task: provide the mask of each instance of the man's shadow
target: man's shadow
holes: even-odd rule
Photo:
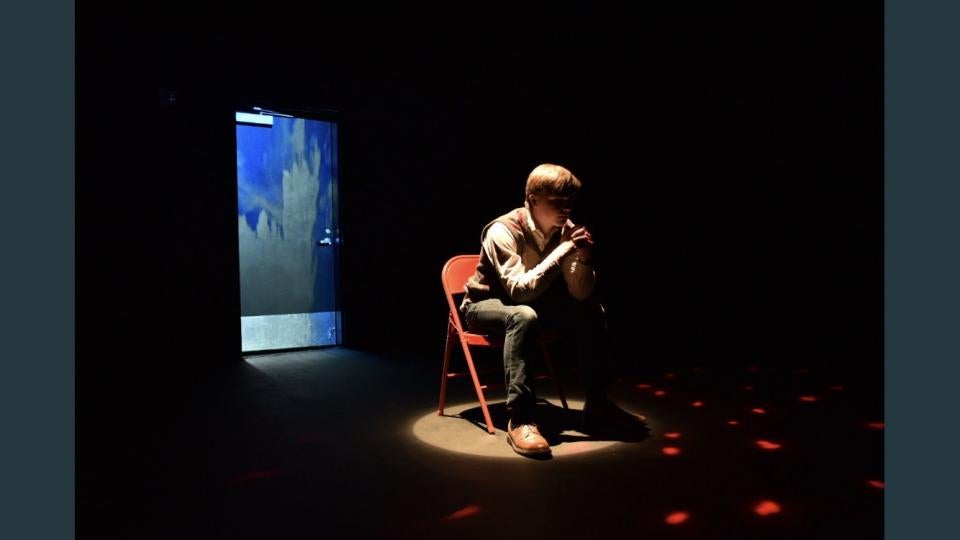
[[[639,421],[629,426],[597,428],[591,429],[584,425],[582,411],[574,408],[566,409],[539,398],[535,408],[534,416],[541,433],[552,447],[564,443],[596,441],[642,442],[650,437],[649,425]],[[507,432],[509,415],[504,402],[487,405],[494,427]],[[458,415],[485,431],[487,430],[480,405],[463,411]]]

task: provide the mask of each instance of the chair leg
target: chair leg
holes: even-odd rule
[[[483,393],[468,344],[461,338],[460,339],[464,354],[482,410],[486,425],[487,431],[491,434],[495,434],[495,432],[487,404]]]
[[[448,324],[443,365],[441,377],[441,383],[439,400],[438,415],[443,415],[445,404],[445,400],[448,380],[451,354],[453,349],[454,331],[453,323],[448,318]]]
[[[564,409],[569,409],[562,386],[562,383],[557,374],[549,354],[547,344],[540,340],[540,346],[544,360],[551,377],[556,383],[559,396]]]

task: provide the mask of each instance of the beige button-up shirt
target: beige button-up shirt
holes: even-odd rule
[[[529,210],[525,208],[523,214],[524,235],[532,238],[539,249],[520,249],[514,236],[505,224],[497,222],[490,226],[482,243],[482,248],[494,265],[504,287],[512,300],[521,303],[530,301],[541,295],[556,279],[558,272],[562,274],[570,294],[579,301],[590,297],[595,284],[596,276],[593,267],[581,261],[581,250],[571,241],[561,242],[548,253],[542,253],[553,237],[575,226],[569,219],[562,229],[555,228],[548,236],[538,229]]]

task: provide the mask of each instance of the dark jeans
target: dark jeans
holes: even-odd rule
[[[576,340],[578,365],[583,376],[587,401],[604,400],[611,373],[611,365],[606,343],[604,314],[601,305],[593,300],[577,301],[566,292],[565,288],[560,291],[554,286],[548,293],[527,304],[509,305],[498,299],[488,299],[469,304],[463,313],[466,326],[471,332],[505,335],[503,356],[507,394],[506,405],[512,416],[529,416],[537,399],[528,382],[528,363],[539,351],[535,337],[539,328],[559,330],[564,339]]]

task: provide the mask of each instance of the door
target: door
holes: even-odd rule
[[[337,194],[338,166],[337,125],[335,121],[298,114],[282,114],[257,110],[236,113],[237,183],[242,351],[251,352],[336,345],[341,343],[338,266],[339,260],[338,207]]]

